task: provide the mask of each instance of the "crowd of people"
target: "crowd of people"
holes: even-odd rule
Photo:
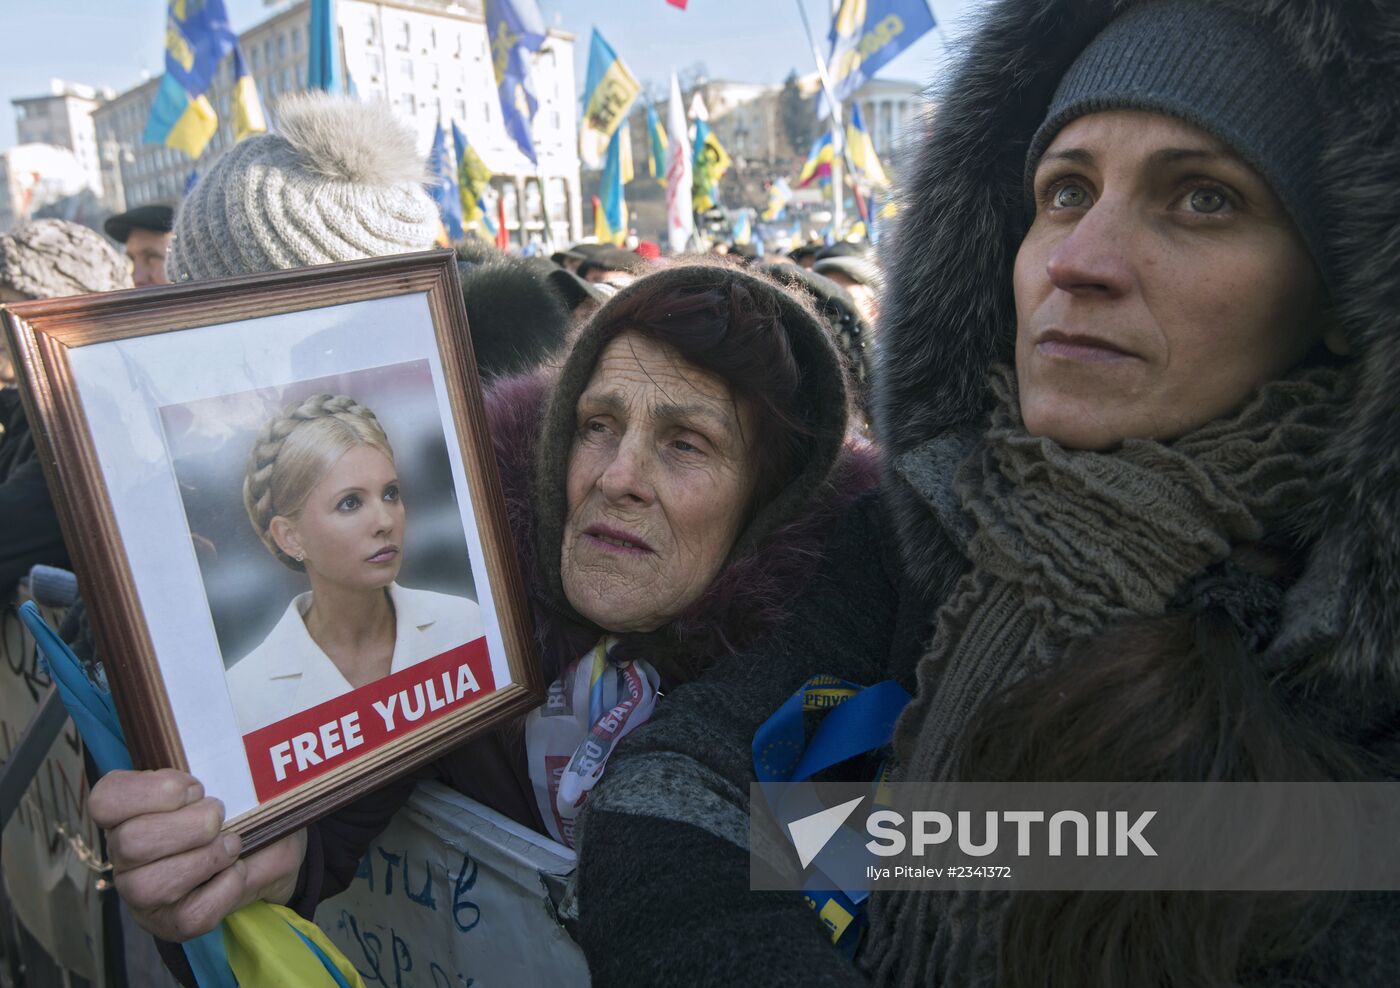
[[[948,81],[900,191],[899,223],[878,253],[861,243],[805,244],[780,257],[739,249],[663,257],[655,247],[581,243],[528,259],[470,240],[456,254],[491,437],[550,697],[600,675],[610,696],[635,696],[637,713],[592,791],[565,814],[545,756],[572,755],[592,728],[584,702],[563,723],[535,712],[462,744],[424,769],[247,855],[196,778],[174,769],[108,774],[90,794],[122,900],[166,947],[205,932],[255,898],[284,903],[306,916],[352,880],[362,855],[423,778],[434,779],[577,851],[578,937],[596,984],[1169,985],[1400,984],[1396,894],[874,892],[853,963],[799,894],[749,890],[749,797],[754,733],[795,690],[819,673],[862,684],[895,678],[914,696],[893,733],[896,781],[1391,781],[1400,773],[1400,460],[1396,455],[1400,265],[1400,14],[1388,6],[1289,0],[998,0]],[[439,228],[413,141],[384,105],[321,95],[284,100],[277,132],[239,142],[174,209],[136,208],[107,223],[127,260],[94,232],[47,219],[0,238],[0,300],[39,298],[300,267],[432,248]],[[32,564],[68,562],[7,365],[0,450],[0,571],[8,594]],[[249,516],[271,553],[318,584],[315,551],[291,526],[306,494],[250,479]],[[393,462],[374,415],[323,395],[311,418],[349,417],[344,448]],[[307,607],[284,618],[328,660],[326,616]],[[178,978],[193,977],[180,952],[162,950]],[[392,601],[375,632],[394,639]]]

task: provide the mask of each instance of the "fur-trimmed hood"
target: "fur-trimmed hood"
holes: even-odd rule
[[[988,406],[988,366],[1012,358],[1015,322],[1011,273],[1028,220],[1022,184],[1026,149],[1064,72],[1089,41],[1132,0],[998,0],[990,6],[955,71],[935,94],[936,113],[901,194],[900,228],[883,258],[889,274],[882,304],[880,365],[876,385],[877,434],[883,445],[886,496],[906,547],[910,579],[921,580],[934,570],[919,548],[939,544],[927,526],[936,524],[923,501],[893,466],[901,455],[942,435],[975,427]],[[1294,630],[1321,646],[1317,628],[1330,624],[1328,669],[1357,697],[1380,683],[1393,695],[1400,686],[1400,365],[1400,6],[1390,0],[1220,0],[1269,25],[1301,71],[1316,81],[1323,111],[1321,181],[1326,240],[1336,272],[1334,312],[1361,365],[1346,432],[1333,451],[1329,474],[1337,483],[1318,512],[1310,572],[1304,578],[1311,593],[1327,598],[1329,613],[1312,613],[1313,631]]]

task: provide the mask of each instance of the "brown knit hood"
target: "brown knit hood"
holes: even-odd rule
[[[848,393],[843,365],[829,335],[806,299],[788,291],[766,278],[715,263],[681,263],[645,276],[652,286],[657,278],[687,291],[703,292],[739,283],[750,292],[774,300],[801,373],[797,410],[810,431],[792,480],[760,507],[740,534],[719,577],[689,612],[656,633],[630,636],[631,643],[653,657],[663,653],[675,658],[671,672],[683,674],[737,646],[755,625],[770,626],[781,604],[778,594],[797,590],[797,571],[806,571],[821,543],[812,525],[829,523],[835,502],[845,503],[873,482],[873,456],[865,451],[842,452],[847,423]],[[609,341],[602,331],[613,309],[635,291],[637,283],[621,291],[594,315],[569,351],[547,402],[533,459],[532,496],[538,572],[550,606],[561,619],[586,629],[591,627],[567,605],[560,573],[560,553],[567,510],[565,488],[578,397],[586,386],[601,352]],[[790,559],[787,550],[800,546]]]

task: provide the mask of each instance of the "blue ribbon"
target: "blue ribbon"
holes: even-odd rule
[[[812,792],[800,789],[780,791],[778,784],[805,781],[823,771],[859,755],[885,748],[891,740],[894,724],[911,697],[901,685],[891,679],[866,688],[829,676],[814,676],[795,692],[756,732],[751,746],[754,768],[772,813],[783,823],[824,810]],[[869,892],[862,888],[841,888],[821,870],[822,857],[859,854],[859,838],[843,826],[813,862],[811,878],[804,884],[803,895],[825,920],[828,908],[849,914],[853,919],[835,941],[839,950],[852,957],[864,925],[863,904]],[[805,736],[804,712],[830,707],[809,743]],[[855,860],[837,857],[831,860]]]
[[[20,607],[20,617],[36,642],[39,656],[57,687],[60,696],[96,765],[99,777],[109,771],[133,769],[132,761],[110,693],[98,690],[85,674],[81,661],[43,619],[31,600]],[[228,963],[221,924],[213,930],[182,945],[198,984],[203,988],[239,988]]]

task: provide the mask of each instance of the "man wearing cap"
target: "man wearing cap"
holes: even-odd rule
[[[865,321],[873,328],[876,324],[879,310],[880,271],[876,264],[865,256],[865,252],[856,245],[844,241],[819,250],[811,270],[837,283],[850,294]]]
[[[104,223],[104,230],[109,237],[124,245],[126,256],[132,267],[133,282],[137,288],[170,283],[165,271],[165,261],[173,236],[172,232],[174,209],[168,205],[154,204],[140,206],[110,217]]]

